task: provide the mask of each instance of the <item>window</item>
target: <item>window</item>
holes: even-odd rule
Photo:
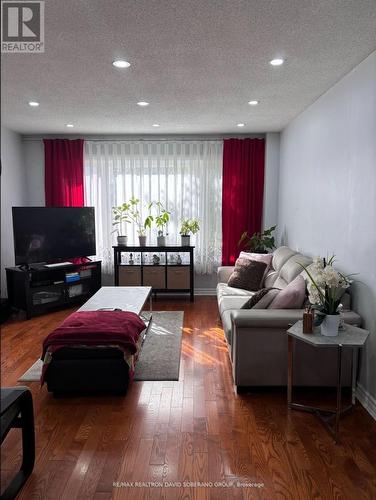
[[[195,260],[196,272],[203,274],[211,274],[221,262],[222,232],[221,226],[222,184],[222,159],[223,145],[222,141],[86,141],[84,165],[85,205],[96,207],[97,256],[103,261],[104,271],[112,274],[112,246],[115,242],[115,236],[112,232],[112,207],[119,205],[133,196],[140,199],[146,216],[145,205],[151,201],[160,201],[171,213],[171,220],[168,226],[168,244],[180,244],[180,224],[182,219],[195,217],[200,220],[201,229],[191,240],[191,244],[195,245]],[[126,228],[129,244],[138,244],[136,229],[128,223]],[[156,228],[148,233],[148,241],[152,244],[156,244]]]

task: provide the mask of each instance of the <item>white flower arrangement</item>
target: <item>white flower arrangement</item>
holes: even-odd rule
[[[327,315],[332,315],[339,314],[339,308],[341,299],[345,291],[353,281],[349,279],[350,275],[345,276],[333,268],[333,264],[335,259],[334,255],[327,259],[319,257],[315,257],[313,263],[309,268],[302,266],[308,275],[309,281],[307,285],[310,303],[313,304],[314,308]]]

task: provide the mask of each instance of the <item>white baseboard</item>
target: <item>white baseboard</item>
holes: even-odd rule
[[[214,288],[196,288],[195,291],[195,295],[200,296],[215,296],[216,294],[216,289]]]
[[[376,399],[367,392],[364,387],[360,384],[358,384],[356,390],[356,397],[362,405],[375,420],[376,420]]]

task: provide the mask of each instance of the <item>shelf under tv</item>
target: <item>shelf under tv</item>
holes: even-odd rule
[[[48,268],[42,264],[26,270],[20,267],[6,268],[8,295],[10,305],[14,308],[25,311],[27,318],[43,313],[55,308],[65,307],[69,307],[85,300],[96,292],[101,286],[101,261],[90,261],[90,262],[79,264],[73,264],[62,267]],[[87,271],[89,267],[91,271],[90,276],[81,277],[79,280],[67,282],[65,278],[65,272],[78,272]],[[76,290],[72,296],[72,287],[82,287]],[[56,297],[56,300],[49,300],[49,294]]]

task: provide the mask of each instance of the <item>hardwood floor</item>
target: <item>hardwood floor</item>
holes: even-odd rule
[[[185,310],[180,380],[176,382],[134,382],[126,397],[54,398],[36,383],[27,383],[33,392],[36,426],[36,463],[34,471],[18,498],[30,500],[119,499],[201,499],[220,500],[233,499],[376,499],[376,424],[360,405],[341,421],[341,445],[336,445],[316,418],[310,414],[286,411],[286,391],[263,391],[245,395],[236,395],[233,390],[229,360],[214,297],[198,297],[194,304],[181,300],[158,299],[154,304],[154,310]],[[40,355],[42,339],[73,310],[66,310],[25,321],[14,319],[2,327],[2,386],[12,386]],[[13,429],[2,446],[2,478],[6,481],[20,462],[20,432]],[[226,482],[225,487],[194,487],[193,482]],[[130,482],[156,482],[156,487],[129,487]],[[261,487],[250,487],[250,483],[261,483]]]

